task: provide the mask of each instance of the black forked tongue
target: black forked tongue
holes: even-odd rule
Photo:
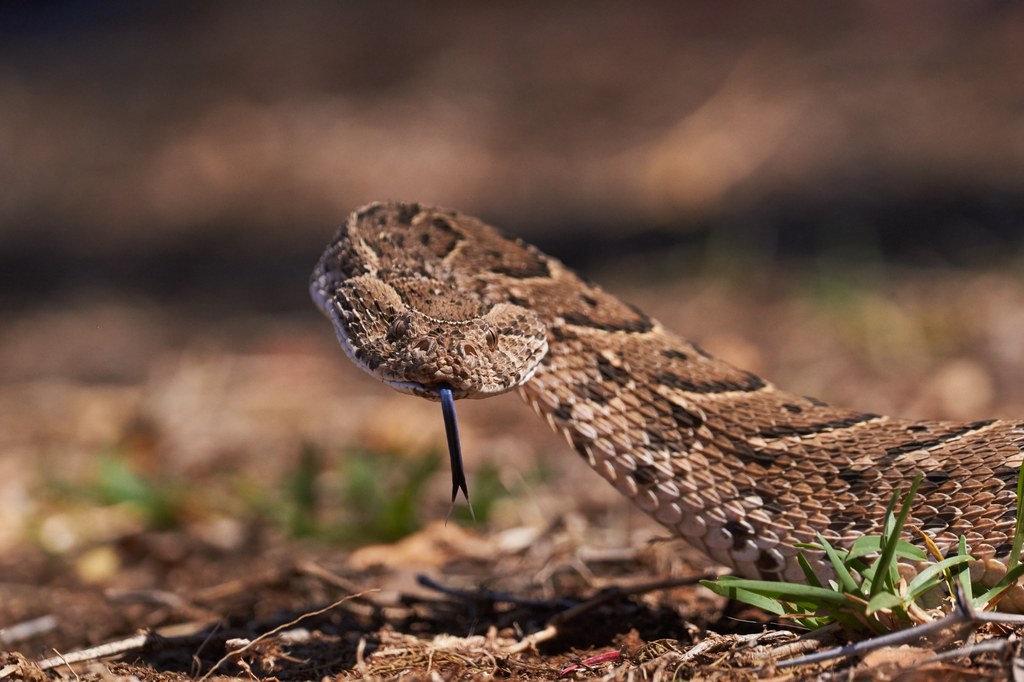
[[[469,497],[462,456],[457,420],[453,395],[450,387],[440,387],[439,392],[449,452],[452,481],[452,489],[451,502],[452,506],[449,510],[449,517],[454,506],[459,491],[461,490],[469,506],[470,512],[475,521],[475,515]]]

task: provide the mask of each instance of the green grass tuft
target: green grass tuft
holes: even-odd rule
[[[1024,575],[1024,564],[1019,563],[1020,548],[1024,537],[1022,514],[1024,494],[1024,471],[1023,467],[1018,477],[1017,525],[1007,574],[997,585],[975,597],[969,578],[968,564],[975,559],[968,554],[965,538],[960,537],[957,554],[942,559],[929,539],[924,540],[932,552],[926,552],[902,538],[921,477],[917,477],[908,492],[896,491],[887,509],[882,535],[861,537],[847,550],[833,547],[820,533],[816,544],[801,545],[802,549],[823,553],[833,569],[834,577],[827,586],[822,584],[804,553],[797,554],[807,584],[753,580],[729,576],[701,583],[718,594],[747,603],[811,629],[837,622],[853,632],[882,633],[911,626],[921,621],[922,598],[940,589],[951,596],[958,582],[967,597],[977,609],[993,608],[1002,592]],[[901,581],[897,565],[901,560],[919,563],[930,561],[907,585]]]

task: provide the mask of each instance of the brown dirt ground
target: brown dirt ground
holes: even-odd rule
[[[415,526],[397,534],[373,525],[382,514],[393,512],[416,467],[443,446],[437,406],[386,391],[348,365],[320,319],[233,319],[197,322],[135,303],[85,300],[66,307],[22,314],[1,332],[6,382],[0,388],[0,641],[0,678],[82,680],[447,678],[568,679],[642,679],[657,672],[709,679],[756,679],[765,675],[743,635],[764,632],[785,641],[787,628],[754,611],[728,605],[698,585],[662,588],[613,599],[561,625],[557,637],[513,654],[513,647],[567,609],[606,590],[694,576],[715,568],[665,535],[619,498],[512,396],[459,406],[479,522],[465,521],[460,510],[445,524],[447,475],[442,464],[409,502]],[[838,290],[792,277],[740,288],[726,279],[609,286],[728,358],[794,389],[857,407],[921,416],[965,418],[1024,415],[1024,356],[1018,343],[1024,283],[1010,274],[943,272],[901,274]],[[1005,678],[1012,665],[1004,654],[921,662],[949,641],[817,668],[778,672],[773,679],[814,679],[830,669],[849,679]],[[75,652],[141,635],[138,645],[114,655],[73,663]],[[349,489],[359,465],[383,486],[375,498]],[[688,651],[698,642],[714,643],[702,655],[649,662],[659,651]],[[61,341],[74,336],[75,352]]]
[[[449,524],[441,421],[435,406],[390,392],[352,368],[303,294],[305,274],[338,217],[367,200],[388,197],[427,200],[475,212],[531,239],[544,237],[582,267],[616,258],[622,273],[586,273],[713,351],[796,391],[865,410],[923,417],[969,419],[1024,416],[1024,284],[1012,253],[1021,205],[1021,6],[1010,3],[711,3],[587,3],[586,13],[553,3],[134,3],[124,17],[49,3],[7,3],[0,64],[0,401],[0,652],[0,679],[247,679],[555,677],[641,679],[661,672],[708,679],[760,678],[747,634],[788,633],[762,615],[730,607],[700,586],[663,588],[613,600],[562,624],[559,637],[514,654],[512,648],[568,608],[605,590],[697,575],[713,567],[672,541],[605,485],[514,396],[459,406],[476,523],[457,507]],[[774,677],[1002,679],[1013,673],[1009,654],[926,662],[949,641]],[[867,273],[837,273],[828,261],[873,255],[875,237],[925,263],[1003,262],[1004,272],[900,271],[867,262]],[[782,274],[757,270],[787,223],[820,225],[802,268]],[[78,651],[142,636],[139,647],[73,664]],[[689,254],[682,231],[700,227],[708,236],[707,254]],[[658,264],[649,263],[659,233],[674,235]],[[647,660],[672,648],[684,658]]]

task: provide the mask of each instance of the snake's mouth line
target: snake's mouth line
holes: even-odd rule
[[[469,396],[468,390],[453,388],[446,384],[427,384],[420,382],[386,379],[381,377],[382,381],[390,387],[401,392],[410,394],[436,402],[442,400],[440,391],[443,389],[449,391],[453,400],[463,399]]]

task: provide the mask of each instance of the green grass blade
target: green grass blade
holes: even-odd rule
[[[811,567],[809,562],[803,552],[798,552],[797,559],[799,565],[804,575],[807,584],[811,586],[821,588],[822,586],[817,576]]]
[[[1016,512],[1016,519],[1014,537],[1012,548],[1007,561],[1008,570],[1014,569],[1019,563],[1019,559],[1022,547],[1024,543],[1024,466],[1020,466],[1018,473],[1016,497],[1017,501]]]
[[[960,585],[964,595],[968,602],[978,606],[973,597],[973,585],[970,578],[969,561],[960,565],[955,572],[956,576],[956,580]],[[968,553],[965,536],[959,535],[957,556],[967,557],[970,561],[974,559]]]
[[[847,568],[839,554],[819,532],[817,535],[818,541],[821,544],[826,555],[832,564],[837,579],[843,591],[853,594],[860,595],[860,587]]]
[[[891,527],[891,533],[887,533],[877,564],[876,580],[872,581],[869,595],[873,599],[884,587],[888,587],[891,591],[895,591],[896,581],[893,577],[893,573],[897,573],[894,559],[899,538],[909,516],[913,500],[922,480],[922,476],[918,474],[915,478],[908,492],[904,498],[900,512]],[[890,504],[890,509],[894,508],[898,492],[896,492]],[[891,515],[891,510],[887,514],[887,520]],[[887,521],[886,526],[890,526]]]
[[[903,602],[898,595],[890,592],[881,592],[870,600],[866,608],[866,615],[872,615],[878,611],[897,608],[902,606]]]
[[[777,615],[784,615],[787,611],[780,601],[734,585],[721,584],[717,581],[703,580],[701,584],[717,594],[730,599],[740,601]]]
[[[879,552],[882,547],[882,537],[878,535],[872,535],[859,537],[851,547],[846,562]],[[905,540],[900,539],[897,543],[896,556],[917,561],[924,561],[928,559],[928,554],[921,548]]]
[[[849,601],[844,594],[830,589],[795,583],[752,580],[728,576],[724,576],[716,582],[726,587],[734,587],[758,593],[768,597],[782,601],[807,604],[822,604],[847,605]]]
[[[917,574],[907,587],[905,599],[911,602],[929,589],[938,585],[941,579],[941,575],[945,570],[954,566],[965,565],[972,559],[968,556],[954,556],[929,565]]]

